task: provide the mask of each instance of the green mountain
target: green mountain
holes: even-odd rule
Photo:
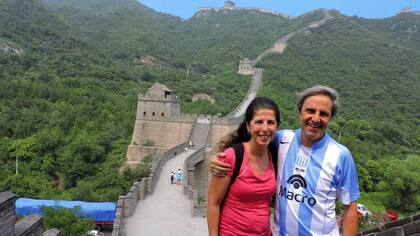
[[[129,187],[132,181],[143,174],[142,170],[118,174],[119,167],[124,163],[127,145],[130,141],[135,115],[137,92],[143,92],[156,82],[161,82],[182,96],[182,112],[199,113],[226,114],[238,104],[248,89],[250,77],[236,75],[238,59],[244,57],[254,58],[269,48],[280,38],[293,32],[283,53],[269,55],[261,60],[257,66],[264,68],[262,94],[271,97],[280,105],[283,116],[282,128],[298,128],[295,106],[295,93],[315,84],[330,85],[340,92],[342,106],[339,117],[331,123],[330,132],[351,149],[358,165],[362,189],[368,197],[378,193],[382,198],[380,207],[389,206],[409,212],[420,209],[417,204],[392,203],[389,196],[409,192],[408,201],[418,201],[419,188],[415,183],[417,171],[409,163],[419,160],[420,126],[420,107],[418,102],[420,91],[420,43],[419,36],[420,14],[406,13],[379,20],[374,20],[345,16],[335,11],[316,10],[296,18],[287,18],[254,10],[242,10],[199,14],[187,20],[157,12],[133,0],[5,0],[0,2],[0,110],[0,190],[11,190],[19,196],[71,198],[85,200],[114,200]],[[397,168],[406,169],[404,183],[391,189],[387,188],[396,177],[389,178],[385,173],[394,173]],[[195,93],[207,93],[215,98],[215,104],[200,101],[192,103],[191,98]],[[326,17],[326,13],[333,17],[318,27],[303,28]],[[14,174],[16,158],[21,162],[18,176]]]

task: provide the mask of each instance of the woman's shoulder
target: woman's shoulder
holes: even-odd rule
[[[219,160],[223,161],[223,162],[231,165],[231,166],[235,164],[236,156],[235,151],[233,147],[231,147],[227,148],[224,152],[225,156],[224,158],[219,158]]]
[[[235,168],[236,155],[235,151],[233,147],[230,147],[224,151],[225,157],[221,158],[219,158],[219,160],[230,165],[230,170],[228,174],[229,177],[231,177]]]

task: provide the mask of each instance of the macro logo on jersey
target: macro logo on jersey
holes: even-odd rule
[[[298,202],[302,204],[307,204],[311,206],[311,207],[315,205],[316,203],[316,199],[310,196],[304,195],[305,194],[296,193],[292,191],[288,191],[286,187],[281,186],[280,189],[280,197],[284,197],[286,199],[290,201],[294,201]],[[295,174],[291,176],[287,179],[287,183],[291,185],[295,189],[297,190],[301,188],[307,189],[307,183],[305,179],[300,175]]]
[[[307,188],[307,184],[305,179],[300,175],[295,174],[295,175],[290,176],[287,181],[287,183],[292,184],[295,189],[299,189],[300,187]]]

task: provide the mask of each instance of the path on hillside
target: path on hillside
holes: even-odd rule
[[[183,167],[185,159],[195,151],[193,149],[183,152],[174,157],[166,162],[162,169],[156,186],[152,195],[148,195],[144,200],[139,201],[133,216],[126,218],[126,222],[127,236],[177,236],[181,235],[190,236],[208,236],[206,218],[191,217],[191,202],[186,195],[183,195],[183,189],[182,185],[170,185],[169,173]]]

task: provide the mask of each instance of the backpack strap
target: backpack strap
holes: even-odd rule
[[[275,173],[275,178],[277,182],[277,165],[278,159],[277,161],[278,156],[278,154],[277,156],[278,150],[276,148],[275,144],[272,142],[270,142],[268,146],[269,151],[271,156],[271,158],[273,165]],[[273,207],[276,201],[276,193],[274,193],[271,200],[271,204]]]
[[[276,148],[274,143],[272,142],[270,142],[268,146],[269,151],[271,156],[271,158],[274,168],[275,172],[275,176],[277,176],[277,164],[278,160],[277,162],[278,154],[277,156],[278,150]]]
[[[230,183],[227,189],[226,194],[221,204],[221,208],[223,208],[225,200],[226,200],[226,196],[229,191],[231,186],[234,182],[239,174],[241,166],[243,161],[244,153],[244,147],[242,143],[236,143],[232,145],[233,150],[234,148],[235,156],[235,165],[233,173],[231,178]]]
[[[244,148],[242,143],[236,143],[232,146],[235,152],[235,166],[232,177],[231,178],[229,186],[233,184],[239,174],[241,166],[243,161],[244,153]]]

